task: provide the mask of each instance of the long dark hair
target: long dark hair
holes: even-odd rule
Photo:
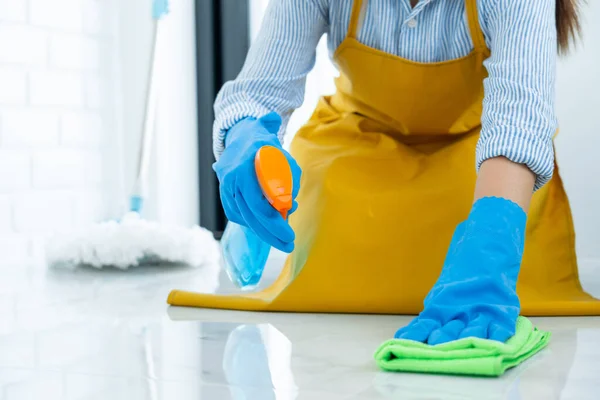
[[[577,38],[580,33],[581,27],[579,17],[579,7],[582,0],[556,0],[556,18],[558,42],[558,48],[560,53],[566,53],[573,41]]]

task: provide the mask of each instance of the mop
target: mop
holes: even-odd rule
[[[161,21],[168,11],[168,0],[153,0],[153,33],[152,60],[149,74],[144,121],[136,179],[130,199],[129,212],[118,221],[108,221],[79,231],[53,237],[48,242],[46,248],[46,259],[49,266],[73,268],[83,265],[99,268],[110,266],[121,269],[148,264],[201,266],[218,270],[220,263],[220,252],[218,243],[209,231],[198,226],[188,229],[176,226],[166,226],[142,219],[140,215],[146,190],[145,183],[149,162],[157,99],[157,85],[158,43]]]

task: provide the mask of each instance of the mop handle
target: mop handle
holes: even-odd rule
[[[130,211],[140,212],[143,205],[143,199],[146,193],[146,178],[150,160],[152,140],[155,128],[156,110],[158,91],[157,73],[158,67],[159,57],[157,56],[159,23],[160,19],[168,13],[168,0],[153,0],[152,11],[153,22],[151,56],[151,64],[148,73],[146,99],[141,139],[141,143],[136,178],[130,199]]]

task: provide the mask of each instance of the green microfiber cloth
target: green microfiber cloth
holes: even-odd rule
[[[379,347],[374,356],[379,367],[386,371],[401,372],[414,372],[482,376],[500,376],[508,369],[518,365],[544,348],[549,342],[551,334],[534,328],[532,323],[526,317],[519,317],[516,324],[516,334],[505,343],[491,340],[475,338],[466,338],[434,346],[410,340],[393,339],[385,342]]]

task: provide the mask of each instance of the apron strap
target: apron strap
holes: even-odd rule
[[[474,49],[477,51],[487,52],[488,51],[484,35],[479,22],[479,17],[477,5],[477,0],[466,0],[466,8],[468,23],[469,23],[470,33],[474,45]]]
[[[357,39],[357,37],[363,6],[363,0],[354,0],[347,34],[347,37],[354,39]],[[365,3],[366,5],[366,0]]]

